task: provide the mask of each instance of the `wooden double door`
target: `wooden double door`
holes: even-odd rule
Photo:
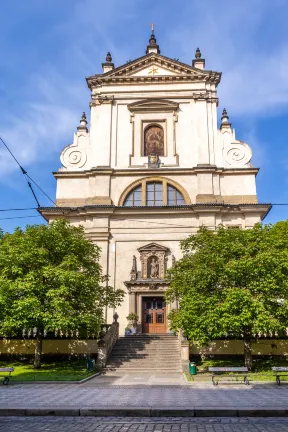
[[[145,333],[159,334],[160,333],[166,333],[166,305],[163,297],[142,297],[142,332]]]

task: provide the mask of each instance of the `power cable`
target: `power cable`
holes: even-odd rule
[[[17,211],[22,211],[33,210],[37,210],[37,208],[14,208],[12,209],[0,209],[0,212],[4,212]]]
[[[31,180],[47,198],[57,207],[56,203],[52,200],[38,184],[29,176],[26,170],[22,167],[17,159],[4,141],[0,135],[0,139],[3,144],[7,150],[13,158],[19,167],[22,173],[25,177],[29,187],[37,204],[38,209],[40,207],[41,207],[33,188],[29,180]]]
[[[0,220],[16,219],[20,219],[31,218],[42,217],[42,215],[29,215],[25,216],[21,216],[11,217],[0,218]]]

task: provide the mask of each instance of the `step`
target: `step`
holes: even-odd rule
[[[136,363],[138,362],[139,364],[147,362],[153,363],[157,363],[159,364],[164,363],[175,364],[175,362],[180,362],[180,357],[177,358],[179,359],[161,359],[154,357],[138,358],[124,357],[120,357],[114,356],[116,357],[110,357],[109,360],[110,362],[110,360],[114,362],[128,362],[132,363],[132,362]]]
[[[139,353],[122,353],[120,354],[116,352],[112,351],[113,352],[109,355],[112,357],[112,356],[118,358],[128,358],[145,359],[149,359],[162,360],[160,359],[167,360],[175,360],[180,359],[180,353],[174,353],[170,355],[166,355],[162,353],[155,354]]]
[[[106,369],[109,370],[113,370],[117,371],[119,370],[122,372],[139,373],[143,373],[147,372],[152,373],[165,373],[169,374],[176,373],[182,373],[182,369],[180,368],[175,369],[153,368],[148,368],[136,369],[120,367],[111,367],[107,366]]]
[[[144,347],[148,348],[152,348],[156,349],[157,348],[161,349],[176,348],[180,348],[178,344],[156,344],[142,344],[122,343],[117,343],[113,346],[118,347],[122,347],[128,348],[126,347],[137,348],[144,348]]]
[[[139,354],[149,354],[153,355],[156,354],[171,355],[180,353],[180,350],[178,349],[165,350],[157,349],[152,350],[142,349],[135,349],[131,348],[127,349],[117,347],[113,349],[113,352],[116,352],[120,354],[123,353],[129,353],[134,354],[132,353]]]
[[[139,371],[144,369],[159,370],[161,371],[163,369],[171,371],[179,370],[183,370],[182,369],[179,365],[179,367],[171,367],[167,366],[163,367],[157,367],[153,365],[150,365],[138,367],[134,366],[126,365],[118,365],[110,364],[105,367],[116,369],[127,369],[135,371]]]
[[[155,354],[139,353],[124,353],[120,354],[112,351],[111,356],[112,357],[123,358],[127,358],[146,359],[150,358],[159,359],[164,359],[162,360],[168,359],[173,360],[180,359],[180,353],[174,353],[170,355],[166,355],[162,353]]]
[[[136,346],[134,345],[144,346],[142,345],[149,346],[179,346],[178,342],[170,341],[165,342],[161,341],[162,342],[156,341],[140,341],[137,340],[133,341],[117,341],[116,344],[123,345],[131,345]]]

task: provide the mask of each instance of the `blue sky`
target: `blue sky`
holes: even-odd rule
[[[287,30],[288,0],[216,0],[56,0],[0,0],[1,27],[0,32],[0,133],[30,175],[54,200],[56,184],[51,172],[60,168],[59,154],[63,147],[71,143],[82,112],[89,112],[89,92],[86,86],[85,77],[101,72],[101,65],[109,49],[117,66],[143,55],[149,38],[149,23],[156,23],[156,37],[163,54],[190,64],[198,45],[206,61],[206,68],[221,71],[223,75],[219,90],[219,116],[225,106],[236,131],[236,137],[249,143],[253,151],[253,165],[262,167],[256,180],[259,202],[288,203],[288,132],[287,128],[288,104],[288,34]],[[35,207],[35,203],[24,179],[14,161],[4,149],[0,146],[0,177],[1,209],[10,208]],[[11,231],[17,226],[23,227],[28,223],[41,223],[41,217],[25,218],[38,213],[34,210],[23,212],[0,212],[0,226],[7,231]],[[275,206],[265,221],[274,222],[287,218],[288,206]],[[50,205],[48,200],[37,192],[41,205]],[[25,215],[23,219],[2,219]]]

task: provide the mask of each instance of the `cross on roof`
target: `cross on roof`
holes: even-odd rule
[[[154,32],[156,24],[154,23],[148,25],[151,26],[151,31],[153,35],[154,33]]]

